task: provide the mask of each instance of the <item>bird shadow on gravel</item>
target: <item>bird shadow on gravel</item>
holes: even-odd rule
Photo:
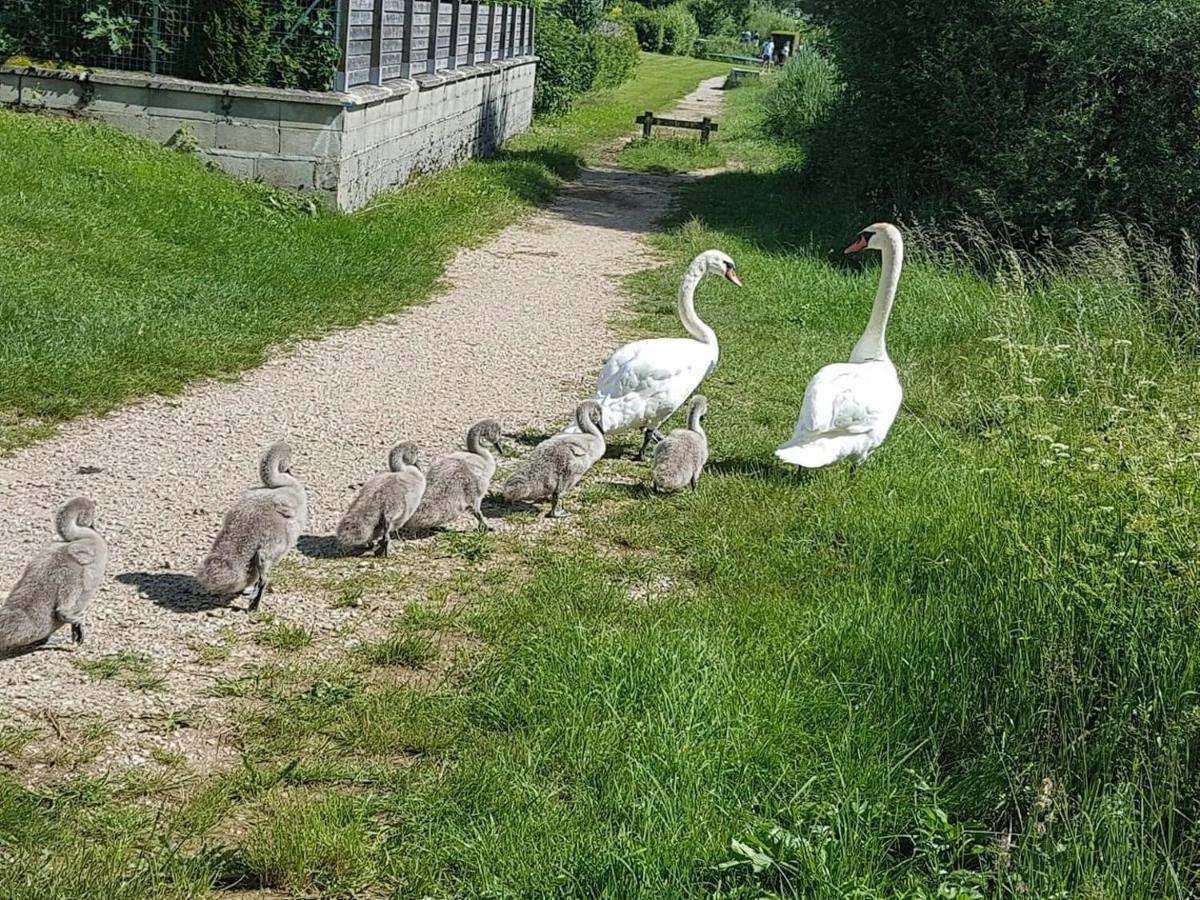
[[[117,576],[117,581],[134,587],[158,606],[180,614],[200,612],[230,605],[228,599],[208,594],[203,591],[193,576],[174,573],[127,572]]]
[[[332,559],[355,555],[341,550],[333,536],[325,535],[303,535],[298,538],[297,548],[303,556],[313,559]]]
[[[481,502],[481,509],[486,519],[502,519],[510,515],[538,513],[543,512],[540,508],[533,504],[521,501],[505,501],[501,495],[490,495]]]

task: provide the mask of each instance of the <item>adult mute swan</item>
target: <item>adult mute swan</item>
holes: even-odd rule
[[[644,430],[644,441],[636,458],[641,459],[652,439],[660,440],[659,426],[682,406],[716,365],[719,354],[715,332],[696,315],[693,293],[706,274],[718,274],[737,286],[742,286],[733,260],[720,250],[709,250],[698,255],[689,266],[679,289],[677,307],[680,320],[690,337],[646,339],[626,344],[613,353],[602,368],[593,398],[601,407],[605,435],[636,428]],[[566,431],[577,431],[579,427],[572,425]]]
[[[884,441],[901,405],[902,391],[896,370],[887,354],[885,332],[899,281],[903,259],[903,242],[900,230],[891,224],[877,223],[863,231],[845,253],[856,253],[870,247],[882,253],[882,273],[868,324],[846,363],[836,363],[822,367],[807,385],[801,412],[792,437],[774,452],[782,461],[804,468],[820,468],[847,458],[860,462],[866,460]]]

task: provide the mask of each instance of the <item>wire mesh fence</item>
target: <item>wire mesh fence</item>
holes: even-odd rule
[[[0,62],[15,56],[70,65],[139,71],[219,83],[254,84],[319,90],[340,89],[532,54],[535,12],[530,6],[492,5],[454,0],[0,0]]]
[[[65,64],[138,71],[211,81],[238,81],[314,89],[329,89],[333,84],[340,59],[337,43],[338,0],[260,0],[252,4],[218,4],[208,0],[0,0],[0,59],[16,56]]]

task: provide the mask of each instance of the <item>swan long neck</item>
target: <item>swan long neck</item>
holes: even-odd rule
[[[697,316],[694,304],[694,295],[696,288],[706,273],[706,263],[698,258],[688,269],[679,290],[677,305],[678,315],[686,331],[697,340],[715,347],[717,343],[716,333]]]
[[[479,456],[489,461],[493,461],[493,456],[483,439],[482,435],[472,430],[468,435],[467,445],[469,452]]]
[[[265,487],[274,488],[295,485],[299,483],[286,469],[290,463],[291,455],[290,450],[285,447],[274,447],[264,456],[260,468],[260,477]]]
[[[593,408],[599,409],[598,405],[593,404],[591,405],[581,405],[576,412],[576,424],[582,433],[603,438],[603,433],[592,418],[591,413]]]
[[[64,542],[71,542],[95,535],[94,524],[94,508],[88,500],[78,499],[72,501],[62,508],[56,518],[56,529]]]
[[[850,362],[863,362],[873,360],[887,360],[886,330],[891,309],[893,305],[898,287],[903,261],[903,244],[899,236],[891,237],[882,250],[882,271],[870,318],[866,328],[853,350],[850,358]]]
[[[693,407],[689,414],[689,421],[688,426],[690,430],[706,438],[707,437],[702,424],[702,419],[704,414],[704,410],[698,407]]]

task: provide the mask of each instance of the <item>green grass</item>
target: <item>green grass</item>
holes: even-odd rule
[[[122,651],[95,658],[71,660],[77,668],[95,680],[114,680],[129,688],[141,690],[156,690],[165,683],[165,677],[156,671],[150,658],[145,654],[128,651]]]
[[[273,624],[256,634],[254,640],[261,645],[280,651],[295,651],[311,645],[314,636],[310,631],[302,627],[282,622]]]
[[[720,167],[726,161],[715,140],[703,145],[697,138],[659,136],[648,139],[639,138],[628,143],[615,158],[622,167],[636,170],[659,173],[681,173]]]
[[[400,666],[412,668],[420,668],[436,657],[436,648],[430,637],[420,634],[404,633],[395,635],[364,645],[361,649],[361,654],[374,666]]]
[[[736,93],[725,151],[745,165],[686,190],[677,224],[657,242],[666,264],[631,280],[639,302],[634,334],[677,334],[672,300],[682,266],[698,251],[717,245],[735,256],[746,288],[707,282],[696,304],[721,337],[723,359],[705,384],[713,455],[699,493],[668,497],[633,495],[595,482],[640,467],[605,459],[581,495],[571,533],[497,544],[485,563],[514,577],[480,579],[454,627],[470,630],[485,648],[441,687],[369,683],[354,658],[274,693],[242,727],[246,766],[194,790],[153,830],[145,804],[120,801],[90,782],[37,795],[0,779],[0,833],[6,836],[3,896],[162,896],[200,896],[211,884],[313,895],[698,897],[1187,897],[1196,881],[1200,666],[1196,413],[1200,368],[1148,314],[1136,281],[1113,264],[1103,278],[1073,273],[1029,288],[914,259],[906,268],[888,342],[906,389],[905,405],[887,444],[854,476],[841,467],[800,480],[773,463],[771,449],[790,433],[806,381],[819,366],[846,356],[865,323],[879,270],[828,253],[869,222],[835,204],[754,134],[751,91]],[[23,881],[34,870],[48,885],[38,894]],[[43,863],[70,846],[70,866]]]
[[[172,393],[198,377],[235,372],[262,362],[271,347],[395,311],[430,296],[454,250],[483,240],[533,204],[543,203],[595,148],[630,132],[637,110],[667,105],[721,68],[711,63],[646,55],[636,81],[584,101],[574,112],[514,139],[500,156],[419,181],[354,215],[301,212],[291,198],[257,185],[231,181],[189,157],[88,122],[0,111],[0,157],[6,161],[0,192],[0,362],[0,451],[45,436],[49,425],[80,413],[102,412],[148,393]]]

